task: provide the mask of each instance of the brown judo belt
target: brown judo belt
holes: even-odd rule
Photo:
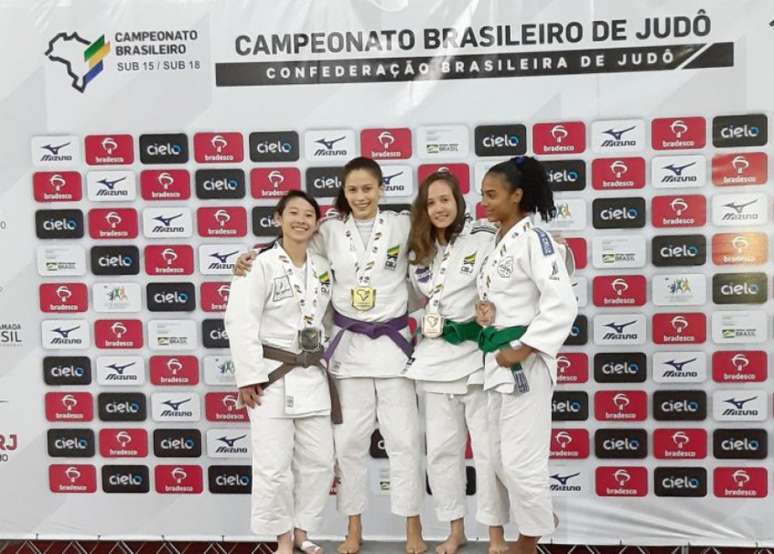
[[[264,386],[264,388],[281,379],[296,367],[305,367],[314,366],[323,367],[321,360],[323,359],[324,349],[310,352],[304,351],[298,354],[274,347],[263,345],[263,354],[265,358],[283,363],[276,369],[269,373],[269,381]],[[337,389],[333,377],[327,371],[323,370],[326,376],[328,382],[331,406],[331,418],[334,424],[338,424],[342,423],[342,411]]]

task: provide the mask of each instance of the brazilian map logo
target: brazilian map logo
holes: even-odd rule
[[[71,79],[71,86],[76,90],[83,93],[87,85],[97,77],[103,70],[103,60],[110,52],[110,43],[105,41],[104,34],[92,42],[81,37],[76,32],[70,33],[61,32],[50,40],[45,55],[52,61],[63,64],[67,73]]]

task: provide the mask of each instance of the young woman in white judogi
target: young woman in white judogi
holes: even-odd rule
[[[465,445],[469,434],[476,468],[477,521],[489,527],[490,553],[505,552],[507,548],[502,527],[508,520],[507,492],[496,477],[488,430],[486,393],[482,389],[484,379],[481,354],[477,340],[481,327],[475,322],[476,279],[483,262],[493,245],[495,226],[485,223],[473,223],[465,212],[465,202],[456,178],[446,171],[429,175],[422,184],[412,207],[412,225],[409,243],[411,264],[409,271],[411,282],[421,297],[426,298],[419,342],[408,367],[407,376],[415,379],[425,401],[425,418],[429,483],[438,519],[450,523],[450,536],[436,549],[438,554],[453,554],[466,543],[464,524],[466,493]]]
[[[275,216],[282,229],[282,237],[258,255],[247,275],[233,278],[225,318],[241,404],[246,405],[250,419],[253,454],[252,505],[251,525],[253,532],[269,540],[278,540],[278,553],[290,554],[295,546],[307,554],[321,554],[321,549],[306,537],[319,528],[332,481],[334,464],[330,393],[326,374],[319,361],[322,354],[322,319],[330,300],[330,272],[328,262],[308,250],[308,242],[317,227],[321,210],[314,199],[299,191],[292,191],[278,203]]]
[[[342,407],[343,423],[334,427],[335,454],[337,465],[337,504],[339,511],[349,516],[347,538],[337,549],[343,554],[359,553],[362,537],[361,514],[365,511],[367,498],[367,470],[370,440],[377,422],[389,457],[391,510],[394,514],[407,518],[406,552],[418,554],[427,550],[422,538],[419,514],[424,498],[422,463],[423,454],[414,382],[402,374],[411,351],[408,317],[407,243],[410,224],[410,215],[378,210],[378,204],[383,194],[383,180],[380,165],[368,158],[355,158],[344,167],[343,185],[335,204],[336,214],[324,220],[312,243],[313,249],[329,261],[332,272],[332,305],[335,311],[332,338],[326,353],[330,373],[335,376]],[[244,255],[237,266],[238,271],[249,261]]]
[[[577,313],[577,303],[568,274],[556,243],[547,232],[531,223],[529,215],[537,212],[546,222],[557,214],[543,165],[533,158],[521,156],[491,167],[482,182],[482,200],[489,220],[500,224],[496,246],[484,264],[478,278],[479,301],[476,307],[477,321],[484,327],[478,345],[486,353],[484,364],[484,389],[490,391],[488,409],[495,450],[498,454],[500,475],[509,492],[512,519],[521,534],[514,550],[519,554],[534,554],[539,537],[554,531],[555,521],[551,506],[548,465],[550,448],[552,388],[556,381],[556,356],[567,337]]]

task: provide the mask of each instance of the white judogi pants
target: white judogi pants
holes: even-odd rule
[[[551,408],[553,385],[547,368],[538,356],[534,364],[524,369],[531,390],[525,393],[504,394],[497,392],[488,392],[488,409],[493,449],[497,457],[497,472],[508,491],[511,509],[511,519],[521,534],[527,536],[545,536],[555,530],[552,508],[548,466],[550,450],[551,422]]]
[[[370,441],[377,419],[389,459],[391,510],[393,514],[404,517],[419,515],[424,495],[422,465],[423,447],[419,427],[417,401],[414,381],[404,378],[346,378],[337,380],[342,409],[343,423],[334,427],[334,435],[337,469],[337,505],[340,512],[347,516],[361,514],[365,511],[367,503],[367,471]]]
[[[465,449],[468,432],[470,433],[476,472],[477,521],[488,526],[501,526],[508,522],[508,503],[507,492],[496,475],[494,459],[487,415],[487,393],[483,392],[481,386],[469,385],[467,393],[455,395],[430,392],[425,393],[425,414],[429,481],[433,496],[437,518],[447,523],[465,516]]]
[[[267,417],[266,410],[256,407],[248,410],[251,426],[252,448],[252,498],[251,529],[257,535],[275,537],[297,528],[312,532],[316,531],[322,523],[323,511],[328,498],[333,477],[333,447],[332,424],[329,415],[316,415],[292,418]]]

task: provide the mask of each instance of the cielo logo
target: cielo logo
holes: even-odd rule
[[[713,433],[713,448],[715,457],[721,459],[766,459],[768,452],[768,434],[766,430],[762,429],[716,429]]]
[[[246,465],[242,466],[231,465],[219,466],[212,465],[208,469],[209,491],[214,494],[249,494],[251,489],[251,467]]]
[[[553,396],[552,405],[552,419],[555,421],[581,421],[588,419],[588,397],[586,392],[578,391],[556,391]]]
[[[622,458],[626,459],[643,458],[647,457],[647,432],[643,429],[628,429],[624,430],[616,429],[598,429],[595,433],[595,455],[599,458]]]
[[[156,429],[153,434],[154,454],[158,457],[180,457],[193,458],[201,456],[201,432],[197,429]]]
[[[706,491],[707,477],[705,468],[657,467],[654,472],[655,488],[655,492],[656,496],[669,497],[701,497],[706,496]]]
[[[104,492],[109,493],[147,493],[149,490],[149,474],[147,466],[135,465],[104,465],[102,468],[102,487]]]
[[[146,399],[144,394],[140,393],[99,393],[98,398],[99,419],[103,421],[144,421],[146,418]]]
[[[110,53],[111,44],[105,41],[104,33],[93,42],[82,37],[76,32],[69,33],[65,32],[60,32],[50,39],[45,54],[50,61],[62,64],[67,74],[71,80],[70,85],[80,93],[84,93],[88,84],[94,80],[103,70],[105,57]]]
[[[679,420],[683,420],[700,421],[706,419],[706,408],[707,400],[705,391],[691,390],[685,390],[675,391],[662,390],[653,392],[653,397],[654,419],[662,421]]]

